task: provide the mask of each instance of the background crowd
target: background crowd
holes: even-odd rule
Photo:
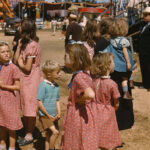
[[[128,22],[127,18],[121,18],[117,19],[109,17],[103,17],[99,23],[94,20],[89,20],[82,26],[77,21],[77,16],[72,13],[69,17],[69,23],[65,23],[62,31],[65,36],[65,67],[73,72],[72,78],[68,86],[70,90],[66,112],[64,118],[63,132],[61,146],[61,150],[73,150],[78,149],[95,150],[99,148],[103,150],[115,149],[120,146],[123,146],[119,133],[119,130],[127,129],[132,127],[134,123],[134,119],[132,97],[132,73],[136,67],[136,64],[132,57],[130,47],[130,42],[126,37],[128,33]],[[55,142],[59,133],[57,126],[58,121],[60,117],[61,110],[59,102],[60,96],[59,87],[54,80],[59,79],[61,67],[57,62],[50,60],[45,61],[40,70],[41,51],[39,39],[36,34],[36,26],[33,20],[26,19],[21,22],[20,29],[18,26],[18,39],[14,38],[13,45],[14,54],[13,56],[7,42],[0,41],[0,115],[0,146],[0,150],[6,150],[6,142],[8,134],[9,136],[9,150],[15,150],[15,146],[16,140],[20,147],[29,144],[33,142],[33,132],[35,125],[37,115],[39,115],[39,119],[43,130],[46,131],[45,150],[55,149]],[[143,87],[150,91],[150,84],[149,79],[150,71],[149,67],[150,63],[149,56],[150,43],[149,45],[150,31],[150,6],[143,10],[144,22],[140,25],[139,44],[139,54],[143,83]],[[16,136],[16,131],[23,127],[25,128],[25,136],[20,138]],[[24,119],[22,124],[18,100],[21,99],[21,112]],[[56,23],[54,18],[53,22],[54,34],[55,36],[55,27]],[[20,22],[18,19],[16,23]]]

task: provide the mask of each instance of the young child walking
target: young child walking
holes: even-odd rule
[[[42,69],[42,70],[45,76],[45,78],[41,83],[39,87],[38,92],[37,98],[39,102],[39,114],[40,118],[39,119],[41,123],[43,129],[46,130],[46,137],[45,146],[45,150],[54,150],[55,146],[55,142],[58,136],[59,132],[56,127],[57,124],[58,126],[58,120],[60,119],[60,115],[61,111],[60,110],[60,105],[59,100],[60,96],[59,87],[55,81],[57,79],[60,77],[60,67],[58,63],[54,61],[48,60],[43,64]]]
[[[23,126],[21,120],[19,108],[19,99],[17,99],[17,95],[16,95],[15,91],[20,90],[20,72],[18,68],[11,62],[12,54],[12,53],[7,43],[5,42],[0,41],[0,150],[6,150],[6,145],[7,135],[9,135],[9,150],[15,150],[16,134],[16,130],[18,130],[22,128]]]
[[[21,25],[21,38],[15,54],[14,61],[20,68],[21,72],[21,76],[20,80],[21,84],[20,94],[21,100],[21,104],[23,116],[25,131],[26,131],[25,136],[24,138],[20,138],[18,141],[19,145],[21,146],[32,143],[33,141],[33,131],[35,127],[36,118],[37,114],[38,106],[38,102],[36,99],[39,83],[40,85],[41,79],[40,63],[41,57],[41,50],[39,42],[39,38],[36,35],[36,27],[35,22],[29,19],[24,19]]]
[[[89,74],[88,73],[91,63],[90,57],[87,50],[83,44],[68,44],[66,48],[65,59],[65,65],[67,68],[71,68],[73,72],[73,74],[71,82],[70,96],[69,96],[67,108],[64,120],[64,125],[63,130],[64,132],[62,136],[61,150],[96,150],[98,149],[97,140],[95,116],[96,104],[94,100],[95,96],[95,94],[92,88],[92,80]]]
[[[117,85],[113,80],[111,80],[109,75],[113,72],[114,68],[113,55],[110,53],[104,53],[102,54],[97,54],[93,59],[93,63],[91,68],[91,72],[93,76],[93,82],[94,90],[96,95],[97,111],[98,112],[97,119],[98,144],[101,149],[102,150],[111,150],[116,147],[121,145],[121,141],[117,124],[115,111],[118,107],[118,99],[120,96]]]
[[[115,49],[115,51],[113,51],[114,56],[115,68],[115,72],[116,70],[121,77],[122,79],[122,87],[124,95],[123,96],[124,99],[132,100],[133,99],[128,90],[128,81],[132,73],[132,71],[134,68],[134,63],[131,52],[132,51],[128,50],[128,49],[130,45],[129,41],[125,38],[125,34],[126,36],[128,32],[128,24],[126,18],[121,18],[116,21],[114,26],[110,26],[112,32],[110,33],[112,38],[111,38],[110,42]]]

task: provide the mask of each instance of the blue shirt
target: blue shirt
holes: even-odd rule
[[[60,97],[60,92],[59,87],[56,83],[52,83],[47,80],[45,80],[41,82],[39,87],[38,89],[38,93],[37,98],[40,102],[41,100],[46,110],[50,115],[55,116],[56,116],[57,113],[56,104]],[[41,116],[45,116],[40,110],[39,111],[39,115]]]

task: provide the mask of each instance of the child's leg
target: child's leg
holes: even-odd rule
[[[50,138],[50,149],[54,149],[55,143],[58,136],[59,132],[55,127],[54,125],[49,128],[52,132],[52,134]]]
[[[9,150],[15,150],[16,136],[16,132],[11,130],[7,131],[9,132],[9,139],[10,143],[9,146]]]
[[[33,132],[33,129],[34,131],[36,121],[36,117],[24,117],[24,121],[26,125],[26,132],[25,139],[28,141],[33,140],[33,134],[32,136]]]
[[[127,92],[128,90],[128,79],[124,77],[122,77],[122,86],[123,92]]]
[[[124,92],[123,98],[126,99],[132,100],[133,99],[128,90],[128,79],[124,77],[122,77],[122,84],[123,94]]]
[[[129,84],[130,88],[134,89],[132,88],[134,88],[133,77],[133,73],[132,73],[129,79]]]
[[[6,145],[7,133],[7,129],[3,127],[0,126],[0,150],[6,150]]]
[[[47,130],[46,133],[45,146],[45,150],[49,150],[50,145],[49,141],[50,143],[50,133],[51,135],[50,131]]]

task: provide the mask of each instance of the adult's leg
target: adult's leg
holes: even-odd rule
[[[140,61],[141,73],[142,77],[142,81],[144,88],[149,89],[150,89],[150,78],[149,80],[150,72],[150,60],[149,56],[141,55],[139,55]]]

